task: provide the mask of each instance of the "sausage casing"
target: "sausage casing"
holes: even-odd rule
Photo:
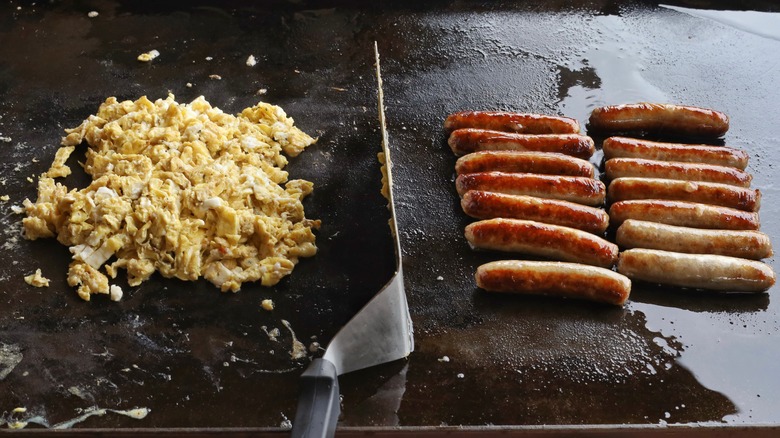
[[[536,114],[495,111],[464,111],[450,114],[445,121],[444,128],[448,131],[465,128],[475,128],[509,132],[515,132],[529,134],[555,134],[580,133],[580,124],[574,119],[566,117]]]
[[[670,104],[664,104],[643,102],[641,103],[616,105],[600,107],[593,110],[590,116],[588,127],[591,130],[608,133],[637,132],[662,133],[662,134],[717,138],[723,136],[729,129],[729,119],[727,115],[721,112],[699,107]]]
[[[600,209],[565,201],[518,195],[513,195],[473,190],[464,194],[460,204],[467,215],[479,219],[490,219],[500,217],[529,220],[574,228],[596,234],[602,234],[609,225],[609,217],[605,211]]]
[[[612,267],[617,259],[618,253],[618,246],[590,233],[572,228],[525,220],[496,218],[471,223],[465,229],[465,237],[473,248],[528,254],[554,260],[581,263],[608,268]]]
[[[664,161],[703,163],[737,168],[743,170],[747,167],[749,156],[745,151],[738,149],[722,146],[698,145],[674,143],[656,142],[647,140],[623,137],[609,137],[601,145],[606,159],[617,158],[637,158]]]
[[[740,292],[763,292],[775,284],[775,273],[768,264],[757,261],[719,255],[703,254],[688,254],[650,249],[630,249],[620,253],[618,264],[618,271],[632,279],[653,283],[692,288]]]
[[[456,174],[461,174],[494,171],[528,173],[536,173],[540,174],[578,176],[593,178],[595,174],[595,167],[588,161],[556,153],[508,151],[482,151],[464,155],[458,159],[455,166]]]
[[[502,193],[506,194],[534,196],[543,198],[564,200],[585,205],[598,206],[604,204],[606,193],[605,184],[594,178],[523,173],[485,172],[459,175],[456,179],[456,188],[460,197],[470,190],[477,190]]]
[[[475,278],[477,286],[491,292],[550,295],[583,299],[623,306],[631,291],[631,282],[628,278],[609,269],[567,262],[543,262],[535,261],[503,260],[484,264],[478,267]]]
[[[609,180],[624,177],[631,177],[654,178],[711,182],[733,185],[741,187],[750,187],[752,176],[745,171],[730,167],[696,163],[670,162],[652,160],[628,158],[614,158],[606,161],[605,166],[606,175]]]
[[[612,180],[609,186],[608,195],[610,201],[614,202],[626,200],[649,199],[680,200],[728,207],[748,211],[758,211],[760,207],[761,194],[759,190],[718,183],[651,178],[622,177]]]
[[[460,156],[477,151],[492,150],[508,150],[549,152],[560,153],[584,159],[590,158],[595,151],[594,142],[590,137],[578,134],[542,134],[538,135],[514,133],[471,128],[453,130],[449,137],[448,144],[455,155]]]
[[[629,219],[635,219],[680,226],[696,228],[734,230],[758,230],[760,225],[758,214],[730,208],[690,202],[680,201],[652,200],[632,200],[616,202],[610,206],[609,216],[612,223],[617,226]]]
[[[771,257],[773,253],[770,237],[760,231],[746,230],[718,230],[683,227],[645,221],[630,219],[623,222],[617,230],[616,235],[616,242],[622,248],[637,248],[656,249],[675,252],[701,254],[712,254],[756,260]]]

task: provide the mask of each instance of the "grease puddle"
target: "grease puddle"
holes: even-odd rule
[[[780,41],[780,13],[753,11],[721,10],[695,9],[661,4],[659,6],[697,17],[711,20],[734,28],[744,32]]]
[[[748,312],[740,315],[722,312],[693,312],[688,310],[645,303],[633,302],[632,307],[646,316],[648,329],[663,333],[664,337],[679,340],[685,347],[676,363],[686,368],[694,374],[702,386],[725,395],[737,406],[737,413],[724,416],[723,421],[737,423],[769,422],[776,421],[777,408],[780,404],[780,382],[762,377],[776,373],[776,364],[780,362],[780,346],[775,343],[767,343],[764,337],[777,335],[777,326],[766,330],[757,330],[766,324],[762,319],[768,317],[762,312]],[[740,370],[738,376],[733,375],[733,370]]]
[[[574,117],[583,122],[587,121],[591,111],[599,106],[642,101],[669,102],[668,94],[650,81],[644,74],[651,60],[646,41],[636,34],[635,24],[623,17],[614,15],[594,16],[588,23],[594,28],[592,42],[584,52],[574,73],[584,77],[595,76],[585,83],[577,83],[569,87],[566,95],[559,104],[563,113]]]

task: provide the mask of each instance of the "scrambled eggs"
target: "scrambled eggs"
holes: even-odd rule
[[[259,281],[269,287],[291,272],[298,259],[316,254],[314,230],[321,222],[305,218],[301,200],[313,190],[313,183],[303,180],[288,180],[285,155],[296,156],[316,141],[297,128],[281,108],[263,102],[234,116],[226,114],[200,97],[188,104],[178,104],[172,95],[151,103],[145,96],[134,102],[109,98],[77,128],[68,129],[51,168],[38,179],[38,201],[25,200],[24,236],[29,239],[55,237],[73,253],[67,280],[85,301],[94,293],[110,294],[109,276],[115,278],[119,268],[125,268],[130,286],[138,286],[156,271],[165,277],[193,281],[202,276],[224,291],[238,291],[244,282]],[[71,173],[65,161],[84,139],[89,146],[83,168],[94,180],[83,190],[70,189],[53,180]]]

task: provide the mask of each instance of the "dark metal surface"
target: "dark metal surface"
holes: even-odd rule
[[[461,233],[468,220],[460,211],[453,176],[453,158],[440,126],[447,113],[464,109],[504,109],[564,114],[584,121],[594,106],[642,100],[671,101],[714,108],[730,114],[732,127],[724,142],[750,152],[754,185],[763,191],[762,226],[778,245],[780,198],[775,175],[780,146],[777,40],[647,3],[584,2],[575,6],[552,3],[410,3],[364,7],[338,3],[240,3],[219,5],[121,2],[66,2],[0,5],[0,135],[11,139],[0,143],[0,191],[12,198],[2,208],[0,287],[0,374],[24,356],[0,382],[0,411],[5,419],[39,415],[51,424],[77,417],[79,408],[151,408],[148,418],[139,421],[116,415],[92,417],[76,427],[107,428],[143,427],[276,428],[293,413],[301,364],[289,361],[289,337],[280,320],[288,320],[301,341],[316,335],[323,345],[392,273],[392,249],[375,169],[380,138],[376,120],[371,44],[377,39],[382,56],[390,135],[396,151],[396,194],[416,346],[410,360],[342,376],[343,427],[440,426],[496,427],[533,425],[666,424],[729,425],[780,424],[780,342],[780,311],[775,288],[760,296],[713,295],[637,285],[625,309],[543,298],[491,296],[477,291],[472,280],[475,267],[497,255],[470,251]],[[34,194],[34,184],[26,181],[48,168],[64,128],[77,125],[108,96],[162,98],[171,90],[182,103],[202,94],[225,111],[237,112],[261,99],[282,106],[304,130],[321,137],[319,142],[290,163],[291,176],[315,181],[315,192],[306,202],[307,216],[324,221],[318,236],[319,255],[304,261],[276,288],[246,287],[239,294],[221,294],[205,282],[192,284],[156,278],[138,288],[127,288],[123,302],[81,302],[64,282],[69,252],[52,241],[29,242],[19,238],[19,219],[9,208]],[[21,278],[39,266],[54,281],[48,289],[29,288]],[[147,65],[136,61],[137,54],[157,48],[162,56]],[[271,296],[278,306],[272,314],[259,309],[260,300]],[[283,330],[278,344],[269,340],[260,326]],[[723,5],[698,1],[690,6],[723,9]],[[260,61],[253,69],[243,63],[251,53]],[[24,406],[28,413],[12,414],[11,409]],[[772,8],[756,1],[746,7]]]
[[[93,406],[116,408],[148,407],[153,413],[141,422],[117,415],[88,419],[82,426],[117,427],[174,427],[279,426],[294,414],[300,376],[305,364],[290,361],[291,335],[281,321],[286,320],[307,347],[315,335],[322,345],[387,282],[395,268],[377,157],[382,145],[377,123],[372,39],[355,42],[351,35],[331,34],[330,26],[352,29],[347,17],[331,13],[264,12],[258,7],[234,10],[198,7],[167,10],[135,10],[124,4],[16,6],[4,5],[0,50],[2,133],[13,141],[2,144],[3,191],[12,198],[3,207],[3,237],[0,342],[23,353],[23,359],[0,384],[0,411],[15,419],[39,415],[52,425],[80,415],[75,409]],[[248,285],[238,294],[222,294],[207,282],[187,283],[156,277],[137,288],[125,287],[126,296],[119,304],[101,298],[83,303],[65,283],[69,253],[52,239],[30,242],[19,238],[21,218],[10,213],[10,206],[35,195],[34,185],[25,179],[47,170],[64,128],[76,126],[108,96],[164,98],[170,89],[184,103],[202,94],[214,105],[233,114],[261,99],[283,107],[304,131],[320,137],[318,142],[289,164],[290,177],[312,180],[317,190],[304,202],[308,217],[323,220],[317,241],[320,253],[314,258],[302,260],[292,275],[272,289]],[[28,287],[21,277],[39,268],[52,280],[52,287],[41,289]],[[161,57],[147,64],[136,61],[138,54],[157,48]],[[260,301],[272,297],[277,308],[272,312],[261,310]],[[261,327],[282,331],[278,342],[272,342]],[[251,53],[260,61],[254,69],[244,63]],[[15,407],[27,407],[25,415],[10,415]],[[86,15],[93,8],[101,14],[92,20]],[[254,94],[263,87],[269,91],[263,97]]]

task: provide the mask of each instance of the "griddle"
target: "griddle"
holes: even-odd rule
[[[571,300],[487,295],[474,288],[475,267],[500,255],[471,251],[461,233],[469,220],[459,209],[453,174],[454,161],[441,125],[448,112],[467,109],[497,109],[562,114],[584,121],[595,106],[643,100],[664,100],[715,108],[730,115],[732,126],[723,143],[747,149],[755,187],[762,189],[762,230],[780,243],[780,193],[775,185],[780,139],[777,54],[779,41],[645,2],[381,2],[369,6],[356,2],[66,2],[4,3],[0,11],[0,189],[11,200],[1,205],[3,253],[0,257],[0,339],[7,363],[24,356],[0,382],[0,414],[9,419],[17,406],[42,417],[51,425],[77,417],[86,407],[152,409],[143,421],[111,414],[77,423],[77,430],[130,435],[140,432],[283,434],[295,407],[298,377],[308,363],[289,360],[291,336],[280,321],[287,320],[300,341],[324,345],[393,273],[392,247],[375,169],[380,135],[375,122],[371,48],[376,39],[382,52],[388,126],[395,143],[397,213],[417,349],[408,359],[341,378],[343,434],[520,433],[530,435],[658,432],[667,435],[684,432],[774,434],[780,422],[779,342],[780,311],[775,288],[763,295],[717,295],[637,284],[625,309]],[[64,282],[70,253],[52,240],[26,241],[20,238],[20,218],[9,207],[35,195],[34,177],[48,168],[64,128],[76,126],[108,96],[164,98],[170,90],[181,103],[201,95],[231,114],[262,100],[282,106],[303,130],[319,137],[319,142],[289,163],[291,177],[313,180],[316,190],[305,202],[307,217],[322,219],[316,258],[303,260],[291,275],[274,288],[247,286],[237,294],[219,292],[206,282],[187,283],[155,277],[138,288],[127,288],[122,302],[82,302]],[[21,278],[39,268],[53,281],[48,289],[29,288]],[[674,2],[680,6],[726,9],[726,2]],[[162,53],[153,63],[139,63],[135,57],[154,48]],[[747,2],[741,7],[777,11],[770,2]],[[279,342],[271,341],[261,327],[281,329]],[[273,313],[259,309],[264,298],[276,301]],[[244,65],[249,54],[259,59],[255,68]],[[75,174],[68,185],[84,184]]]

